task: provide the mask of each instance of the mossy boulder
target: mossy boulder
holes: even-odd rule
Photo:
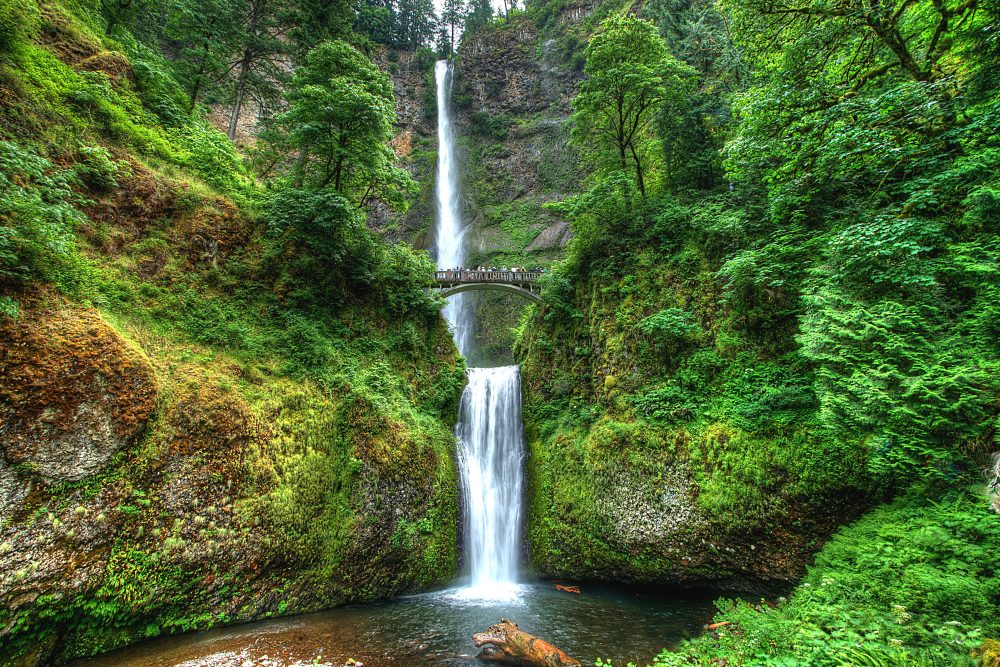
[[[1000,642],[992,639],[985,639],[981,647],[977,652],[980,661],[979,663],[981,667],[1000,667]]]
[[[143,354],[119,335],[93,310],[69,306],[57,300],[37,296],[22,300],[25,309],[20,320],[0,319],[0,338],[6,342],[0,350],[0,453],[7,465],[18,465],[50,481],[77,481],[102,469],[114,454],[135,441],[156,410],[157,387],[153,371]]]

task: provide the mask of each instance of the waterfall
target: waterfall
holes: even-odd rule
[[[450,115],[450,104],[453,69],[447,59],[436,62],[435,73],[437,96],[437,117],[438,149],[436,195],[437,201],[437,224],[436,229],[437,267],[444,270],[461,267],[465,261],[465,229],[462,224],[459,204],[457,175],[453,136]],[[471,351],[473,320],[464,295],[459,293],[451,298],[444,310],[444,315],[452,329],[457,347],[467,357]]]
[[[461,399],[460,416],[456,430],[460,443],[459,458],[464,500],[464,514],[467,558],[471,576],[470,592],[476,597],[494,597],[508,595],[517,579],[521,527],[523,434],[521,416],[520,370],[516,365],[496,368],[469,368],[469,383]]]
[[[510,599],[516,597],[522,510],[522,457],[524,452],[519,367],[510,366],[497,368],[469,368],[469,382],[462,396],[456,434],[459,444],[458,456],[463,494],[465,551],[471,582],[457,594],[461,599],[484,600]],[[461,221],[454,144],[450,115],[452,67],[446,60],[436,62],[438,136],[437,219],[436,232],[437,264],[440,269],[458,268],[465,262],[465,229]],[[452,329],[457,347],[468,358],[473,350],[474,313],[462,293],[450,298],[444,314]]]

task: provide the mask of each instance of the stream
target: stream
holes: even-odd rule
[[[616,667],[624,667],[629,660],[644,666],[662,649],[698,632],[712,618],[712,600],[685,593],[677,595],[584,585],[580,595],[556,591],[551,583],[536,583],[515,586],[507,599],[488,601],[469,599],[462,587],[293,617],[283,618],[154,640],[73,665],[77,667],[241,667],[245,664],[300,665],[345,665],[350,658],[369,667],[424,665],[479,666],[471,636],[503,618],[514,620],[523,629],[546,639],[587,665],[599,658],[612,658]]]

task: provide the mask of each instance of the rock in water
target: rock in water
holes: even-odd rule
[[[486,632],[473,634],[473,641],[477,647],[482,649],[477,658],[482,661],[527,667],[581,667],[581,663],[570,657],[564,652],[541,639],[520,630],[516,624],[507,619],[501,619],[501,623],[492,625]]]

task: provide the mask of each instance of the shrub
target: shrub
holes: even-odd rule
[[[788,601],[783,601],[774,608],[744,601],[719,600],[717,622],[728,622],[727,626],[682,645],[677,652],[664,652],[654,662],[655,667],[716,664],[721,660],[746,667],[780,665],[835,667],[846,665],[975,665],[971,654],[985,636],[996,636],[1000,628],[995,612],[1000,589],[1000,569],[994,556],[1000,549],[1000,525],[980,494],[966,493],[936,500],[916,496],[904,498],[873,511],[854,524],[840,530],[823,548],[809,572]]]
[[[54,283],[65,291],[74,292],[80,288],[85,274],[82,260],[76,253],[74,228],[87,218],[74,206],[85,202],[72,188],[79,182],[73,170],[60,169],[33,151],[10,142],[0,140],[0,280],[19,282],[34,280]]]
[[[105,148],[97,146],[93,147],[84,146],[78,149],[78,153],[80,160],[75,169],[76,173],[80,178],[92,191],[104,193],[110,191],[118,186],[120,177],[129,175],[130,171],[128,163],[114,161],[109,153]]]

